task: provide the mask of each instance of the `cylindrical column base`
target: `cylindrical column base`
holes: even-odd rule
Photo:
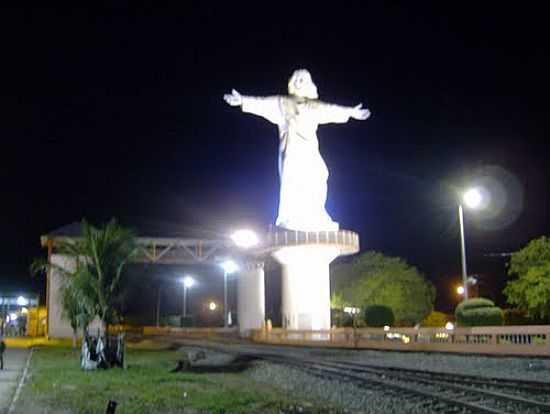
[[[262,264],[256,263],[250,265],[239,274],[238,281],[238,307],[237,311],[238,313],[239,329],[241,336],[248,336],[251,329],[261,329],[265,319],[265,297],[264,270]]]
[[[334,246],[312,245],[303,245],[301,246],[284,247],[275,251],[272,256],[282,265],[282,305],[281,309],[283,327],[287,329],[304,330],[328,330],[331,326],[330,303],[330,288],[329,265],[340,253],[340,249]]]

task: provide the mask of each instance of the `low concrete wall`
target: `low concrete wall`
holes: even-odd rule
[[[449,330],[442,328],[392,328],[386,332],[383,328],[368,328],[362,329],[340,328],[323,331],[302,331],[278,329],[253,331],[252,340],[258,343],[321,347],[328,347],[427,352],[443,352],[512,355],[539,356],[550,356],[550,325],[540,326],[503,326],[460,328]]]
[[[172,336],[176,337],[199,338],[224,337],[239,337],[239,332],[237,327],[227,328],[189,328],[167,327],[157,327],[147,326],[143,328],[143,336]]]

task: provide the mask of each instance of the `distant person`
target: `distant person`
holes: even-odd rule
[[[3,355],[6,348],[6,345],[3,339],[1,337],[0,340],[0,370],[4,370],[4,366]]]

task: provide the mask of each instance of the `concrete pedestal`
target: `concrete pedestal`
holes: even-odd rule
[[[278,229],[269,235],[269,241],[272,251],[272,256],[282,265],[282,304],[281,308],[283,328],[295,330],[326,330],[331,329],[330,284],[329,264],[338,256],[356,253],[359,249],[359,238],[356,233],[345,230],[310,232],[305,232],[282,229]]]
[[[283,248],[273,253],[274,258],[282,265],[282,305],[281,309],[283,327],[288,329],[305,330],[329,330],[331,325],[330,302],[330,288],[329,265],[340,253],[338,248],[330,246],[305,245],[301,246]]]
[[[265,295],[264,272],[263,263],[252,263],[240,272],[237,280],[238,300],[237,308],[239,324],[239,329],[241,336],[248,336],[251,329],[261,329],[265,319]]]

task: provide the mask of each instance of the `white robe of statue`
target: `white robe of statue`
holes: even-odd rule
[[[279,155],[280,194],[278,216],[276,225],[288,229],[303,231],[338,230],[338,223],[334,222],[325,209],[327,190],[328,169],[319,151],[319,144],[317,136],[317,129],[319,124],[347,122],[350,117],[363,120],[370,116],[370,112],[359,105],[355,107],[346,107],[322,102],[318,100],[317,89],[308,71],[302,69],[295,71],[289,82],[289,96],[254,97],[241,95],[235,91],[223,97],[230,105],[242,107],[242,111],[260,116],[277,125],[280,139]]]

